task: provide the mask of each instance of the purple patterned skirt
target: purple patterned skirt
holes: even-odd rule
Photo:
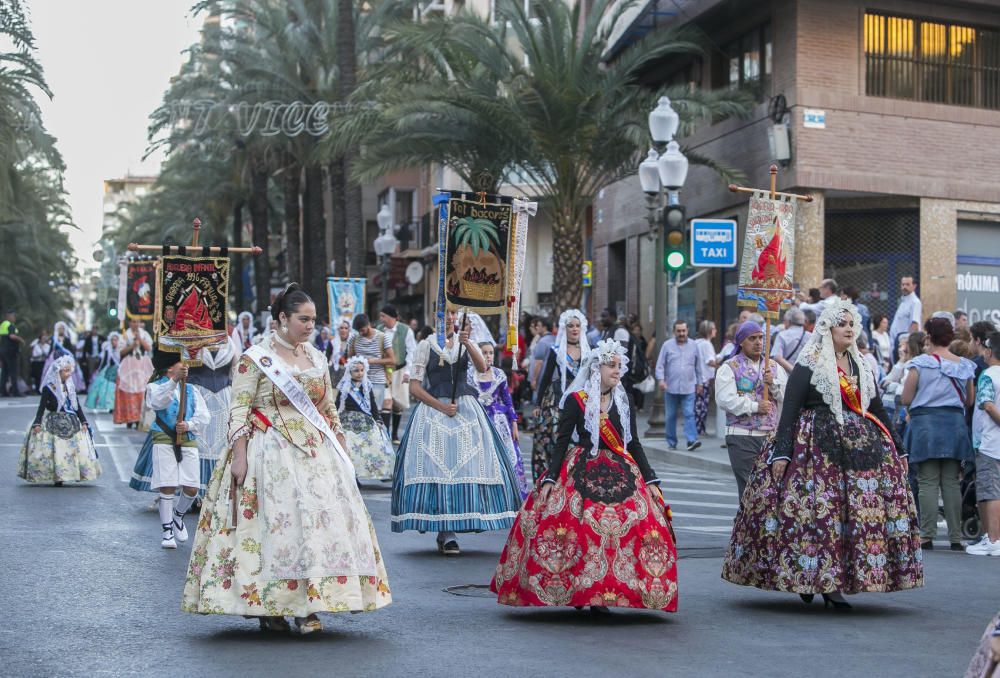
[[[900,459],[891,443],[883,442],[880,463],[851,464],[852,449],[866,448],[877,425],[846,410],[837,449],[825,449],[832,441],[828,431],[816,435],[817,410],[803,410],[796,425],[792,459],[781,482],[774,481],[767,460],[771,444],[766,444],[752,471],[738,512],[721,576],[732,583],[770,590],[807,594],[829,593],[890,592],[923,586],[923,563],[914,501]]]

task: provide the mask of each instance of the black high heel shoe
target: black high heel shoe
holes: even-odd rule
[[[814,599],[814,594],[799,594],[799,596],[805,604],[811,604]]]
[[[826,594],[822,594],[825,609],[831,609],[839,611],[844,611],[852,609],[851,605],[843,599],[839,600],[834,599],[830,594]]]

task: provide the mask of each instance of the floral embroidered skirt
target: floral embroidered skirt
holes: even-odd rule
[[[994,617],[985,630],[980,643],[964,675],[967,678],[993,678],[985,673],[990,665],[991,651],[990,646],[993,639],[994,630],[1000,620],[1000,614]]]
[[[115,392],[113,414],[113,422],[116,424],[137,424],[140,420],[142,416],[144,393],[133,393],[125,391],[119,387]]]
[[[95,375],[88,390],[86,401],[86,405],[88,409],[105,412],[110,411],[114,408],[116,384],[118,369],[116,364],[109,364]]]
[[[101,465],[97,457],[97,453],[89,434],[82,429],[69,439],[63,439],[46,431],[44,425],[39,433],[29,432],[20,454],[18,465],[18,476],[30,483],[77,482],[97,480],[101,474]]]
[[[706,424],[710,406],[710,401],[712,389],[710,384],[705,384],[702,389],[701,393],[696,395],[694,408],[697,434],[702,435],[706,434]]]
[[[380,421],[376,422],[373,417],[357,411],[345,411],[340,413],[340,419],[347,443],[347,452],[351,456],[358,479],[384,480],[391,479],[395,462],[395,455],[388,432]]]
[[[828,412],[804,409],[796,425],[792,458],[780,483],[774,480],[767,460],[772,443],[766,444],[751,473],[734,526],[721,577],[733,583],[770,590],[807,594],[826,593],[892,592],[923,586],[923,567],[915,505],[900,458],[874,423],[846,410],[840,427]],[[881,440],[879,457],[871,460],[869,440]],[[838,430],[827,432],[824,418],[829,417]]]
[[[247,446],[248,473],[242,488],[237,491],[234,527],[230,500],[231,454],[227,452],[213,474],[204,502],[195,536],[182,599],[182,610],[193,613],[256,616],[306,616],[315,612],[373,611],[391,603],[388,579],[372,523],[350,469],[329,444],[322,446],[314,457],[289,443],[281,434],[271,428],[265,432],[255,432]]]
[[[548,394],[540,407],[540,414],[535,420],[531,431],[533,436],[532,459],[532,465],[533,481],[537,481],[548,469],[557,436],[559,412],[560,412],[558,405]]]
[[[579,447],[571,451],[545,506],[538,506],[539,483],[523,506],[510,533],[491,584],[500,604],[515,606],[608,606],[677,611],[678,597],[675,544],[661,505],[653,499],[635,463],[607,450],[600,450],[595,459]]]
[[[518,488],[522,501],[528,496],[529,490],[525,475],[524,465],[518,441],[513,439],[512,426],[505,415],[501,412],[494,412],[491,417],[495,429],[507,452],[514,470]]]

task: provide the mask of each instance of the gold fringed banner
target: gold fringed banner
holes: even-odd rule
[[[754,191],[750,200],[738,285],[738,305],[752,308],[769,320],[777,320],[782,309],[787,307],[793,300],[794,244],[796,209],[796,200],[788,197],[769,197],[767,191]]]
[[[201,349],[221,346],[227,342],[227,306],[230,265],[229,258],[168,255],[161,258],[154,325],[155,336],[161,349],[181,353],[183,359],[192,364]]]

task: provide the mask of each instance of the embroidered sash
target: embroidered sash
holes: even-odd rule
[[[292,375],[277,367],[276,361],[262,345],[258,344],[248,349],[244,354],[251,359],[254,363],[278,388],[295,408],[301,414],[329,440],[338,454],[353,474],[354,466],[349,456],[340,444],[325,418],[321,414],[298,382]]]
[[[859,390],[850,380],[847,374],[838,366],[839,381],[842,398],[843,403],[853,412],[876,424],[889,442],[895,446],[892,435],[882,421],[868,411],[862,411]]]
[[[601,415],[599,430],[601,439],[611,451],[629,461],[636,463],[625,446],[622,437],[606,415]],[[673,538],[672,517],[672,512],[670,507],[660,495],[649,492],[650,496],[659,498],[658,503],[662,508]],[[586,410],[587,393],[582,391],[573,394],[582,411]]]

